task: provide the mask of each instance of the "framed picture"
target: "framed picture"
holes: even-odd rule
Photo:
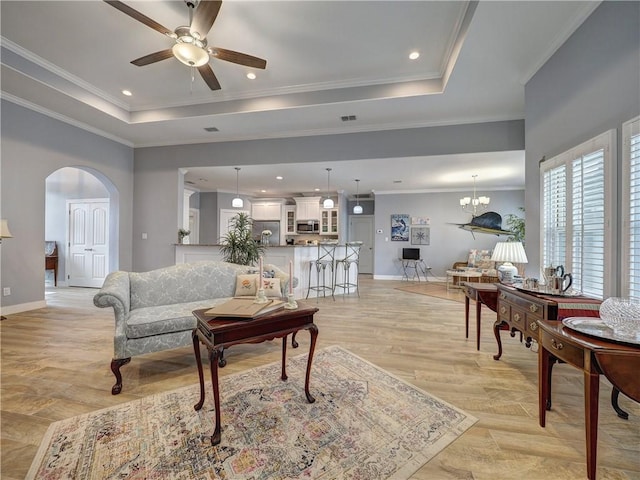
[[[430,219],[431,218],[418,216],[419,217],[411,217],[411,225],[415,225],[426,226],[430,225]]]
[[[426,227],[411,227],[411,245],[430,245],[430,228]]]
[[[410,226],[409,225],[409,214],[391,214],[391,241],[409,241]]]

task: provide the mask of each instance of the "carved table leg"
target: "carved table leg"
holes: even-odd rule
[[[220,368],[222,368],[226,366],[227,362],[225,358],[224,357],[224,349],[222,348],[220,348],[218,360],[218,364]]]
[[[628,412],[625,411],[619,406],[618,399],[620,391],[616,387],[612,387],[611,402],[613,408],[616,412],[619,417],[623,419],[627,420],[629,416]]]
[[[595,372],[584,372],[585,409],[586,448],[587,452],[587,475],[589,480],[595,480],[596,476],[597,458],[598,411],[599,377],[599,373]]]
[[[309,403],[315,403],[315,398],[310,394],[309,387],[311,369],[312,361],[314,353],[318,330],[317,326],[314,324],[309,327],[311,340],[310,344],[310,348],[308,357],[306,373],[305,382],[305,394],[307,399]]]
[[[298,332],[294,332],[292,335],[292,339],[291,343],[293,348],[298,348],[299,345],[295,338],[297,333]]]
[[[112,388],[112,395],[116,395],[120,393],[122,389],[122,377],[120,371],[120,367],[130,362],[131,357],[121,359],[113,359],[111,363],[111,369],[116,378],[116,382]]]
[[[192,337],[194,351],[199,378],[200,394],[200,398],[198,402],[193,408],[197,411],[201,409],[203,405],[205,397],[204,385],[203,370],[201,360],[201,355],[199,345],[199,339],[197,335],[197,330],[194,330]]]
[[[539,425],[544,428],[545,427],[547,406],[549,404],[550,392],[550,364],[549,366],[550,354],[542,345],[538,352],[538,382],[539,404]]]
[[[503,322],[499,320],[497,320],[494,324],[494,334],[497,342],[498,348],[498,352],[497,354],[493,356],[494,360],[499,360],[502,354],[502,346],[500,334],[500,329],[503,324]]]
[[[553,367],[558,360],[556,357],[550,355],[549,358],[548,365],[547,388],[548,395],[546,401],[546,410],[551,410],[552,404],[552,397],[551,393],[552,387],[552,371]]]
[[[211,375],[214,398],[215,412],[215,427],[214,432],[211,438],[212,445],[214,446],[220,443],[221,439],[221,430],[222,432],[221,423],[220,400],[219,390],[218,369],[218,363],[220,350],[216,349],[209,350]]]
[[[469,334],[469,315],[470,301],[469,297],[465,295],[465,338],[468,338]]]
[[[476,340],[477,346],[477,351],[481,350],[480,349],[481,321],[481,310],[482,304],[480,300],[476,298],[476,324],[477,336]]]
[[[282,355],[281,376],[281,380],[285,381],[288,378],[286,372],[286,360],[287,340],[287,336],[282,337]]]

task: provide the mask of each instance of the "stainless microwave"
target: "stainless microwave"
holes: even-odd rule
[[[298,221],[296,227],[297,233],[302,234],[306,233],[308,234],[319,233],[319,222],[316,220],[308,220],[304,221]]]

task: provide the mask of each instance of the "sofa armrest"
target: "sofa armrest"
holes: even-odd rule
[[[109,273],[106,278],[102,287],[94,297],[94,305],[101,308],[113,307],[116,317],[116,322],[120,316],[123,320],[130,311],[130,285],[128,272],[120,271]]]

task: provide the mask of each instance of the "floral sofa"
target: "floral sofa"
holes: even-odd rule
[[[498,281],[497,271],[495,267],[495,262],[491,261],[492,251],[490,250],[486,250],[470,249],[467,261],[457,262],[453,264],[452,270],[482,272],[482,277],[471,277],[466,281],[479,281],[482,283],[494,283]],[[455,276],[453,279],[454,284],[457,284],[459,279]]]
[[[111,362],[111,369],[117,381],[112,388],[112,394],[119,394],[123,388],[120,367],[130,362],[132,356],[192,345],[192,332],[196,327],[196,320],[191,311],[198,309],[215,306],[238,294],[239,278],[251,274],[257,274],[256,268],[217,261],[206,261],[188,264],[181,264],[142,273],[118,271],[109,274],[100,290],[94,297],[94,304],[98,307],[113,307],[115,318],[114,356]],[[273,265],[266,264],[263,269],[265,276],[277,278],[282,292],[287,292],[289,275]],[[295,288],[297,281],[295,277],[292,281]]]

